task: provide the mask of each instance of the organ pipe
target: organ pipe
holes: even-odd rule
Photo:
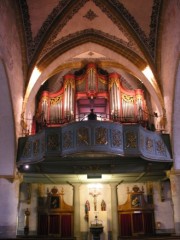
[[[126,122],[130,121],[131,122],[142,121],[147,120],[147,114],[145,117],[146,103],[144,97],[143,90],[139,89],[132,90],[124,88],[121,83],[121,77],[117,72],[107,74],[97,69],[97,65],[94,63],[89,63],[84,69],[77,74],[66,74],[63,78],[63,87],[59,91],[55,93],[51,93],[47,91],[43,91],[39,106],[39,111],[43,113],[44,119],[51,122],[58,122],[62,119],[68,118],[70,119],[74,118],[74,114],[80,114],[84,117],[84,113],[88,112],[90,107],[87,107],[87,110],[79,111],[79,104],[77,103],[83,102],[86,98],[86,103],[90,102],[92,106],[96,100],[103,99],[103,105],[100,112],[101,116],[104,114],[105,115],[110,112],[112,119],[115,118]],[[98,84],[99,79],[101,79],[101,84]],[[101,109],[99,105],[97,105],[97,109]]]

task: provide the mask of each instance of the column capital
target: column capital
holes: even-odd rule
[[[167,170],[166,174],[169,178],[173,175],[180,176],[180,169],[172,169],[168,171]]]
[[[170,174],[169,177],[171,185],[172,196],[173,195],[180,195],[180,175],[173,172],[173,173]]]
[[[119,184],[119,182],[113,182],[108,184],[111,186],[109,187],[113,188],[117,188],[117,187]]]

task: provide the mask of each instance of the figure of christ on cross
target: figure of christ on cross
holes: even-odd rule
[[[96,192],[96,190],[95,188],[93,192],[89,192],[89,196],[90,194],[94,199],[94,211],[97,211],[97,196],[101,194],[100,192]]]

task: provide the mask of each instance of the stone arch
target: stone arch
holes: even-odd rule
[[[77,56],[82,53],[88,51],[93,51],[105,56],[104,61],[112,67],[113,63],[115,68],[120,68],[120,66],[122,66],[133,75],[137,78],[143,81],[144,84],[148,90],[152,97],[156,105],[156,107],[160,114],[162,114],[162,104],[156,92],[156,91],[148,80],[139,68],[129,60],[124,57],[116,52],[111,50],[111,49],[105,47],[94,43],[89,42],[73,48],[60,55],[45,68],[44,68],[30,93],[27,97],[24,102],[26,106],[25,105],[23,109],[27,109],[26,114],[29,109],[33,110],[32,109],[33,104],[34,105],[33,101],[39,88],[53,73],[58,71],[56,69],[63,69],[63,66],[70,69],[73,68],[80,68],[81,66],[81,62],[83,62],[83,59],[76,59],[76,55]],[[101,61],[103,59],[97,59],[97,61]]]

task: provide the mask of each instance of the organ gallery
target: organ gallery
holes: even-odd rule
[[[0,0],[0,176],[0,239],[17,239],[100,240],[179,239],[180,233],[180,144],[179,137],[180,109],[179,105],[180,83],[179,47],[180,5],[179,0],[37,0]]]

